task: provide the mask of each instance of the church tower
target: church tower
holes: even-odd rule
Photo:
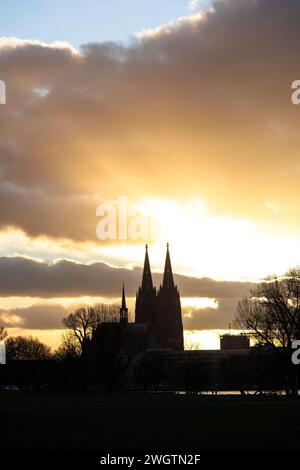
[[[169,250],[169,245],[167,245],[167,249],[164,272],[163,279],[163,283],[160,287],[157,297],[157,334],[159,346],[163,348],[170,348],[176,350],[184,350],[183,327],[182,322],[180,296],[177,287],[174,282]]]
[[[153,286],[152,278],[149,259],[148,252],[148,247],[146,244],[146,249],[145,256],[143,274],[142,279],[142,283],[138,290],[136,298],[135,317],[135,323],[148,323],[151,329],[154,327],[156,314],[156,290]]]
[[[122,326],[126,326],[128,323],[128,307],[127,309],[126,304],[125,291],[124,284],[123,282],[122,297],[122,302],[120,310],[120,323]]]

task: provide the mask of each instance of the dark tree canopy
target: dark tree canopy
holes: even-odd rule
[[[26,360],[30,361],[35,360],[43,360],[51,358],[51,348],[38,340],[38,338],[18,336],[16,337],[9,337],[6,341],[6,355],[8,360]]]
[[[255,340],[258,346],[269,346],[279,354],[278,359],[278,367],[281,363],[279,356],[284,362],[286,380],[285,387],[287,395],[297,395],[298,391],[298,387],[297,370],[293,364],[291,358],[293,341],[300,338],[300,268],[295,268],[290,270],[283,276],[271,276],[251,291],[249,296],[244,297],[238,304],[235,321],[236,326],[250,333]]]
[[[244,297],[238,304],[235,320],[235,325],[239,328],[249,332],[259,344],[272,346],[274,348],[279,348],[290,349],[292,345],[293,340],[299,339],[300,327],[300,268],[290,269],[283,277],[271,276],[251,291],[249,296]]]
[[[76,358],[80,356],[81,354],[81,350],[80,345],[76,338],[72,333],[73,332],[68,332],[62,336],[62,343],[55,352],[54,354],[54,358],[59,360]]]
[[[64,340],[65,348],[68,348],[68,342],[74,352],[74,346],[77,342],[81,351],[81,354],[84,354],[87,345],[98,325],[104,322],[116,322],[119,318],[119,307],[114,304],[98,304],[91,307],[83,307],[78,309],[63,319],[63,323],[67,329],[69,329],[70,333],[67,340]]]

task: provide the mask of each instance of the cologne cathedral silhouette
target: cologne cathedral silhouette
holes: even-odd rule
[[[135,317],[135,324],[148,329],[155,347],[167,349],[180,350],[184,350],[183,327],[182,322],[180,297],[178,289],[174,281],[168,244],[163,277],[163,281],[158,290],[153,285],[147,245],[146,248],[142,280],[136,296]],[[120,309],[120,322],[126,323],[128,316],[128,310],[126,307],[125,290],[123,285],[122,300],[122,305]]]

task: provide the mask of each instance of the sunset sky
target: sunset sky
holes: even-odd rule
[[[145,243],[149,242],[149,254],[156,286],[161,282],[166,245],[169,241],[173,268],[182,299],[183,319],[187,339],[206,348],[218,347],[217,335],[233,318],[237,300],[249,291],[251,285],[271,273],[284,273],[287,268],[300,264],[300,107],[291,104],[291,83],[300,77],[300,0],[145,1],[139,0],[29,1],[3,0],[1,4],[0,79],[7,83],[7,105],[0,105],[0,250],[0,324],[8,328],[9,334],[32,334],[56,347],[63,332],[61,319],[78,306],[100,302],[119,302],[121,285],[124,280],[130,309],[133,315],[135,293],[140,282]],[[125,198],[160,228],[154,239],[101,240],[96,237],[97,207],[105,202],[117,207],[120,196]]]

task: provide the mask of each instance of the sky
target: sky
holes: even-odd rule
[[[0,23],[2,36],[13,36],[24,39],[38,39],[42,41],[51,42],[59,40],[68,42],[78,47],[83,44],[90,42],[117,41],[128,42],[134,34],[145,29],[154,28],[183,16],[190,15],[198,8],[204,8],[210,5],[210,0],[189,1],[185,0],[102,0],[27,0],[23,2],[16,0],[2,0],[1,5],[1,16]]]
[[[121,285],[124,280],[132,319],[135,293],[140,282],[145,243],[149,243],[149,254],[156,286],[161,282],[166,246],[169,241],[173,268],[182,300],[184,326],[187,340],[200,342],[201,348],[217,347],[219,330],[225,330],[233,318],[238,300],[249,292],[253,284],[272,273],[282,274],[290,267],[300,264],[299,108],[291,103],[291,82],[300,78],[299,43],[300,2],[293,0],[220,0],[213,3],[178,1],[150,2],[109,1],[34,1],[1,3],[0,79],[6,82],[7,104],[0,107],[0,324],[8,328],[10,334],[32,334],[56,346],[63,332],[61,318],[79,306],[99,302],[119,302]],[[105,207],[112,211],[110,222],[115,220],[116,238],[100,239],[98,230]],[[125,201],[127,239],[119,237]],[[134,235],[132,227],[145,229]]]

